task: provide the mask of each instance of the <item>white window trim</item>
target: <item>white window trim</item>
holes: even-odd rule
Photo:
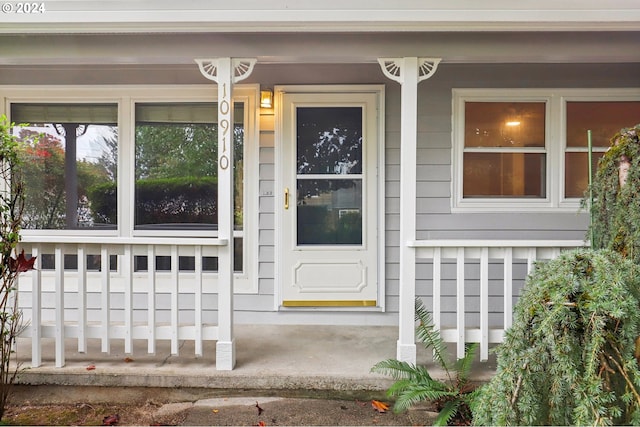
[[[453,89],[452,94],[452,184],[451,212],[549,212],[578,212],[581,208],[580,198],[564,198],[564,178],[565,174],[564,159],[566,148],[566,103],[572,101],[640,101],[640,88],[592,89],[555,89],[551,88],[531,89],[505,88],[495,89]],[[547,156],[546,189],[546,198],[533,200],[528,198],[480,198],[466,199],[462,198],[464,138],[464,106],[466,101],[485,102],[546,102],[545,135],[545,144]]]
[[[134,231],[134,184],[135,168],[134,161],[135,147],[134,142],[135,102],[217,102],[217,85],[125,85],[71,86],[64,85],[0,86],[0,115],[4,114],[10,119],[11,103],[112,103],[118,105],[118,225],[116,230],[21,230],[22,235],[47,238],[73,236],[119,237],[128,239],[138,237],[146,241],[150,237],[218,237],[214,236],[203,236],[201,232],[190,233],[161,230],[146,232]],[[243,272],[234,274],[235,291],[242,293],[258,293],[258,196],[259,114],[258,102],[259,96],[259,84],[234,85],[234,101],[244,102],[245,152],[244,158],[245,166],[243,230],[234,232],[234,236],[243,236]],[[215,277],[218,273],[206,273]]]

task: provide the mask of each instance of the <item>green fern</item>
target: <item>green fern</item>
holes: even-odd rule
[[[432,377],[425,366],[416,365],[394,359],[387,359],[376,364],[371,370],[391,377],[396,381],[387,391],[388,396],[396,398],[393,409],[396,412],[401,412],[420,402],[434,402],[441,410],[433,425],[446,425],[456,417],[467,422],[471,422],[471,409],[475,392],[469,381],[469,375],[477,348],[477,344],[467,344],[464,357],[454,362],[451,361],[446,344],[433,324],[431,313],[427,310],[420,299],[416,299],[415,306],[415,319],[418,323],[416,334],[418,341],[422,343],[425,349],[432,351],[434,360],[445,373],[446,379],[443,381]]]
[[[433,423],[434,426],[445,426],[449,424],[449,423],[458,412],[463,401],[461,399],[457,399],[446,402],[439,414],[439,415]]]
[[[431,313],[426,308],[420,299],[416,299],[415,306],[415,319],[418,323],[416,330],[416,334],[418,341],[423,343],[424,347],[433,350],[433,359],[445,372],[450,382],[452,379],[452,372],[455,368],[451,364],[446,344],[440,335],[440,332],[434,327]]]

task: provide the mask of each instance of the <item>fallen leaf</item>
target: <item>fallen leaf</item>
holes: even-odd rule
[[[86,369],[87,370],[89,371],[97,369],[96,368],[96,366],[92,364],[92,365],[87,366]]]
[[[219,409],[214,409],[211,411],[215,414],[219,413]]]
[[[264,410],[264,409],[259,406],[258,402],[256,402],[256,405],[255,405],[258,410],[258,415],[261,415]]]
[[[32,257],[28,260],[26,259],[24,250],[22,250],[20,254],[15,258],[9,257],[9,271],[17,273],[26,272],[34,269],[34,264],[37,257]]]
[[[105,426],[111,426],[115,425],[119,423],[120,418],[118,414],[114,414],[116,415],[112,415],[104,417],[102,425]]]
[[[389,408],[388,404],[376,400],[372,400],[371,403],[374,409],[379,413],[383,413],[387,412]]]
[[[129,357],[126,357],[124,360],[125,363],[130,363],[134,361],[135,360]]]

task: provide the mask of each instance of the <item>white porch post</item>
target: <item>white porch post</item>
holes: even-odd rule
[[[233,334],[233,294],[234,272],[234,248],[233,235],[234,231],[233,162],[234,131],[233,110],[233,84],[249,76],[255,64],[256,59],[235,59],[227,57],[214,59],[197,59],[201,73],[207,78],[218,83],[218,238],[227,240],[227,244],[220,247],[218,254],[218,339],[216,345],[216,369],[221,370],[232,370],[235,365],[235,342]]]
[[[419,82],[433,76],[441,59],[428,58],[406,57],[403,58],[380,58],[379,62],[385,75],[389,78],[401,84],[401,106],[400,211],[400,254],[399,265],[400,269],[399,302],[399,336],[397,344],[397,360],[416,364],[415,326],[414,316],[415,308],[415,249],[408,244],[416,239],[416,187],[417,167],[416,163],[417,147],[417,86]]]

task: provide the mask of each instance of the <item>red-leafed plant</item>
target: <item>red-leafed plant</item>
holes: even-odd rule
[[[17,279],[20,273],[25,272],[34,268],[34,258],[26,259],[24,252],[17,253],[17,247],[19,243],[22,217],[24,205],[24,187],[19,174],[19,158],[20,144],[12,133],[13,124],[8,122],[5,116],[0,116],[0,255],[1,259],[0,268],[0,420],[3,415],[19,369],[19,365],[15,349],[16,340],[23,328],[22,313],[18,305]]]

